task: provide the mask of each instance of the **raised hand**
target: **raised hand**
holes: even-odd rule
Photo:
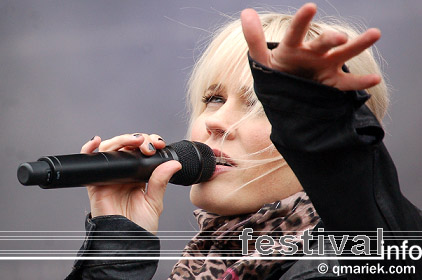
[[[90,203],[92,217],[107,215],[121,215],[126,217],[150,232],[155,234],[158,228],[159,217],[163,209],[163,199],[165,190],[168,182],[174,173],[181,169],[181,164],[173,160],[164,163],[157,167],[152,174],[149,180],[147,190],[146,189],[146,184],[142,182],[138,184],[129,184],[94,186],[87,186]],[[100,152],[109,151],[117,151],[139,149],[146,155],[151,155],[155,154],[156,149],[161,149],[165,147],[165,143],[160,136],[136,133],[117,136],[111,139],[101,142],[101,138],[97,136],[82,147],[81,153],[91,153],[98,148]]]
[[[335,87],[341,90],[357,90],[366,89],[378,84],[381,80],[380,76],[376,74],[365,75],[361,76],[343,72],[341,68],[346,61],[356,56],[372,45],[380,38],[381,34],[379,30],[374,28],[369,29],[355,38],[349,39],[346,34],[334,31],[325,31],[318,37],[313,40],[304,42],[304,38],[309,27],[309,25],[317,10],[316,5],[312,3],[308,3],[303,6],[296,12],[286,33],[283,39],[275,49],[271,50],[268,49],[261,23],[257,13],[252,9],[246,9],[242,12],[241,17],[243,32],[249,48],[249,52],[251,57],[260,63],[270,68],[305,78],[311,79],[329,86]]]

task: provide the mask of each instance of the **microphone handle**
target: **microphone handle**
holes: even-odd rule
[[[25,185],[38,185],[42,188],[47,189],[74,187],[88,185],[104,185],[143,182],[147,182],[155,168],[159,165],[170,160],[178,160],[178,157],[172,148],[167,146],[166,148],[158,150],[154,156],[145,156],[139,150],[126,152],[119,151],[111,152],[101,152],[89,154],[76,154],[57,156],[48,156],[40,158],[37,162],[27,163],[23,164],[18,170],[18,177],[20,182]],[[30,167],[29,176],[27,173]]]

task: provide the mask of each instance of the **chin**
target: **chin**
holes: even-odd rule
[[[256,212],[261,207],[251,207],[253,203],[242,203],[243,201],[236,196],[228,197],[224,197],[215,193],[209,194],[205,192],[200,189],[199,185],[193,185],[190,192],[190,199],[192,204],[201,209],[203,209],[211,213],[217,214],[221,216],[227,216],[245,214]]]

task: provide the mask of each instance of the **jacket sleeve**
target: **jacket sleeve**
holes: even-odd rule
[[[273,143],[295,173],[323,221],[325,229],[329,231],[346,231],[373,232],[382,227],[385,231],[402,231],[393,234],[399,235],[412,234],[403,231],[422,231],[422,220],[419,210],[401,194],[395,167],[382,141],[384,134],[382,127],[364,102],[371,97],[364,91],[343,91],[308,80],[270,69],[249,58],[256,93],[272,126],[271,139]],[[414,261],[407,257],[406,263],[416,266],[417,273],[422,280],[422,261]],[[395,242],[400,245],[403,239],[395,238]],[[340,264],[348,264],[357,262],[340,261]],[[417,241],[411,241],[420,246],[422,241]],[[365,279],[360,275],[356,275],[358,279]],[[401,264],[405,262],[395,262]]]
[[[76,259],[72,272],[65,280],[104,279],[111,280],[116,279],[152,279],[157,267],[158,260],[152,260],[147,257],[158,257],[160,248],[159,239],[154,235],[142,228],[125,217],[116,215],[110,216],[103,216],[92,218],[88,215],[85,222],[86,232],[86,238],[76,257],[92,257],[92,259]],[[102,257],[111,257],[116,259],[99,259]],[[135,257],[139,259],[132,259]]]

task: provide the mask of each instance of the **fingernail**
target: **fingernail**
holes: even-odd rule
[[[136,133],[132,135],[136,138],[138,138],[142,135],[140,133]]]
[[[165,141],[161,138],[158,138],[159,141]]]
[[[349,36],[346,32],[340,31],[341,34],[345,35],[346,38],[350,37]]]
[[[149,143],[148,146],[149,150],[152,151],[156,150],[153,144],[151,143]]]
[[[90,141],[94,140],[96,136],[93,136],[90,140]]]

